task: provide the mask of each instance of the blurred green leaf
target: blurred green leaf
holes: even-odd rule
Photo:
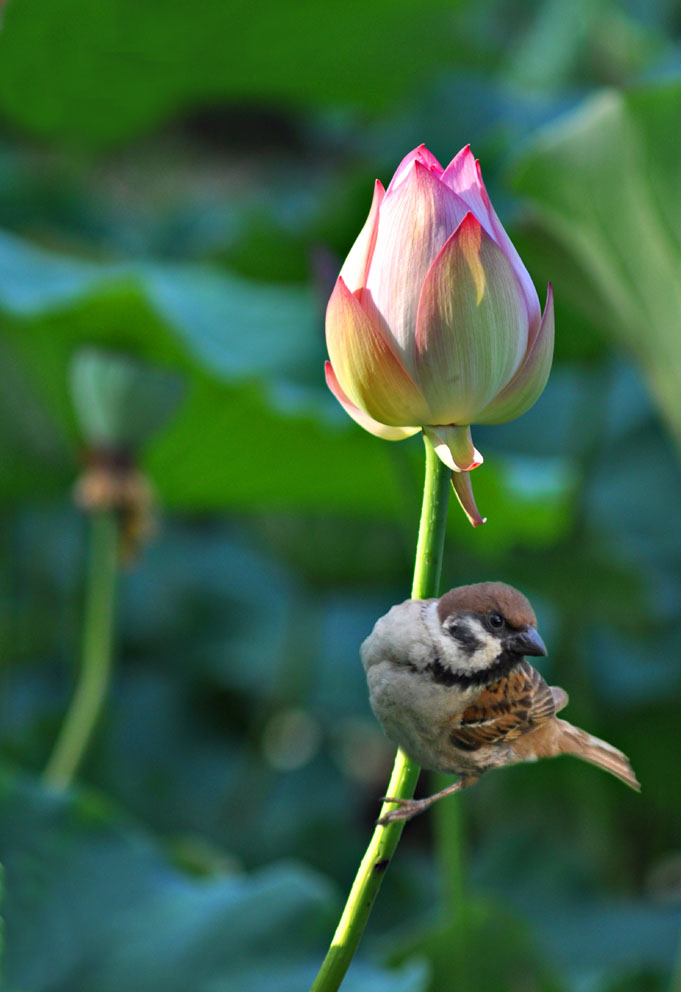
[[[618,0],[549,0],[540,5],[524,36],[507,57],[507,73],[512,83],[543,94],[566,84],[578,85],[590,76],[598,83],[620,83],[665,51],[669,43],[662,32],[650,25],[644,25]]]
[[[678,910],[632,902],[623,902],[598,905],[585,904],[570,908],[552,904],[550,912],[542,912],[539,905],[533,914],[535,927],[545,935],[548,949],[558,956],[566,970],[577,976],[584,976],[595,972],[611,978],[648,967],[665,973],[673,959],[678,939],[681,916]]]
[[[576,308],[586,312],[614,341],[633,355],[644,370],[657,401],[677,441],[681,444],[681,339],[678,332],[681,321],[681,158],[676,138],[681,110],[681,84],[674,82],[619,93],[611,90],[598,93],[572,114],[541,131],[523,155],[515,170],[515,187],[533,202],[543,228],[574,264],[562,275],[557,257],[545,253],[544,265],[553,264],[556,298],[564,293]]]
[[[599,858],[563,792],[555,795],[556,810],[566,819],[561,829],[549,839],[541,822],[550,787],[544,784],[525,797],[510,789],[505,795],[521,801],[522,809],[505,824],[505,839],[496,846],[489,844],[481,859],[486,868],[476,871],[477,891],[492,892],[514,916],[519,938],[528,938],[522,927],[529,927],[533,935],[532,946],[570,986],[578,988],[591,980],[596,988],[646,968],[659,975],[669,974],[674,956],[681,919],[680,905],[666,905],[644,896],[623,894],[618,897],[602,898],[594,874]],[[547,780],[559,773],[560,765],[545,764],[543,774]],[[503,909],[492,906],[497,927],[503,918]],[[589,802],[587,788],[575,794],[579,802]],[[584,766],[574,761],[575,774],[583,775]],[[597,793],[591,793],[591,805],[598,805]],[[484,941],[485,927],[476,938]],[[522,770],[536,775],[538,768]]]
[[[101,0],[96,11],[87,0],[68,0],[57,8],[48,0],[12,0],[7,9],[0,47],[0,107],[11,121],[44,137],[95,147],[122,141],[193,103],[213,103],[223,100],[282,103],[306,107],[334,103],[373,110],[390,105],[448,63],[456,37],[450,3],[437,0],[417,4],[410,0],[377,0],[369,6],[360,0],[320,6],[301,0],[283,6],[271,3],[226,5],[218,0],[203,0],[193,5],[191,18],[182,0]]]
[[[570,78],[574,66],[593,32],[594,21],[602,14],[604,7],[611,7],[609,0],[549,0],[540,6],[525,35],[518,46],[509,55],[506,71],[510,79],[515,85],[543,91],[555,88]]]
[[[314,976],[338,906],[328,883],[310,870],[291,864],[274,865],[250,876],[237,875],[195,880],[171,868],[145,836],[94,795],[72,796],[45,791],[33,783],[4,772],[0,781],[0,856],[7,867],[6,898],[7,930],[6,987],[25,988],[35,992],[72,992],[86,988],[92,992],[119,992],[124,988],[153,992],[161,986],[169,992],[216,992],[227,987],[252,992],[269,987],[293,991],[307,986]],[[355,992],[419,992],[424,986],[424,969],[416,965],[399,972],[384,972],[359,960],[347,984]]]
[[[605,450],[594,478],[587,514],[594,527],[610,535],[614,540],[625,531],[629,532],[627,540],[632,558],[639,562],[646,560],[660,564],[678,562],[679,545],[677,541],[669,541],[670,529],[681,516],[681,468],[671,440],[659,430],[637,430],[630,433],[620,451]]]
[[[140,347],[150,353],[163,349],[168,359],[179,359],[184,344],[191,354],[223,377],[254,376],[262,370],[291,373],[302,365],[307,368],[318,338],[321,351],[321,331],[315,336],[318,316],[313,295],[305,289],[251,282],[216,269],[212,270],[189,264],[158,266],[148,263],[94,263],[44,250],[5,232],[0,232],[0,307],[7,316],[35,318],[44,313],[59,312],[84,300],[108,300],[110,295],[138,293],[158,318],[156,327],[138,302],[137,324],[146,318],[145,332]],[[134,345],[138,340],[128,314],[123,313],[116,322],[116,314],[109,315],[110,328],[92,327],[92,336],[97,338],[117,327],[122,342]],[[74,340],[83,332],[80,327],[70,332]]]
[[[501,980],[506,988],[529,988],[549,992],[557,992],[565,987],[556,974],[555,964],[548,955],[542,956],[531,936],[527,922],[488,899],[470,898],[455,920],[429,921],[413,934],[401,936],[394,960],[398,962],[410,959],[415,954],[426,959],[431,969],[430,992],[477,992],[482,989],[497,989]]]

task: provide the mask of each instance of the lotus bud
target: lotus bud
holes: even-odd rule
[[[86,513],[101,510],[117,512],[120,521],[121,551],[124,559],[134,558],[140,545],[154,530],[154,498],[151,485],[137,465],[137,453],[140,446],[159,430],[178,405],[184,388],[181,378],[174,374],[154,368],[123,355],[87,348],[76,353],[71,364],[71,393],[77,419],[86,443],[86,466],[76,485],[75,500]]]
[[[474,527],[483,522],[475,504],[469,474],[483,459],[472,443],[471,424],[498,424],[517,418],[533,405],[546,386],[553,355],[554,325],[551,285],[543,314],[531,278],[500,222],[487,195],[479,167],[468,146],[460,151],[445,170],[423,144],[403,158],[387,190],[377,180],[369,216],[342,268],[327,307],[326,338],[330,362],[325,363],[327,385],[351,417],[369,432],[388,440],[400,440],[423,430],[429,436],[440,459],[452,470],[452,483],[463,508]]]

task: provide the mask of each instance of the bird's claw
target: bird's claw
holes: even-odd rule
[[[393,797],[383,797],[382,802],[398,804],[399,808],[390,811],[386,813],[377,820],[377,824],[384,826],[392,822],[410,819],[427,808],[428,804],[418,800],[408,799]]]

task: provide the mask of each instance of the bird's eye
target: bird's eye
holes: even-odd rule
[[[502,616],[498,613],[491,613],[489,616],[489,623],[492,628],[497,629],[501,629],[504,625],[504,620]]]

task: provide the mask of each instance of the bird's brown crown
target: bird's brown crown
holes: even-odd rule
[[[438,604],[438,616],[441,623],[451,613],[471,612],[483,615],[492,612],[497,612],[503,616],[511,627],[518,628],[529,626],[536,627],[537,623],[535,614],[527,598],[515,588],[503,582],[485,582],[453,588],[441,597]]]

